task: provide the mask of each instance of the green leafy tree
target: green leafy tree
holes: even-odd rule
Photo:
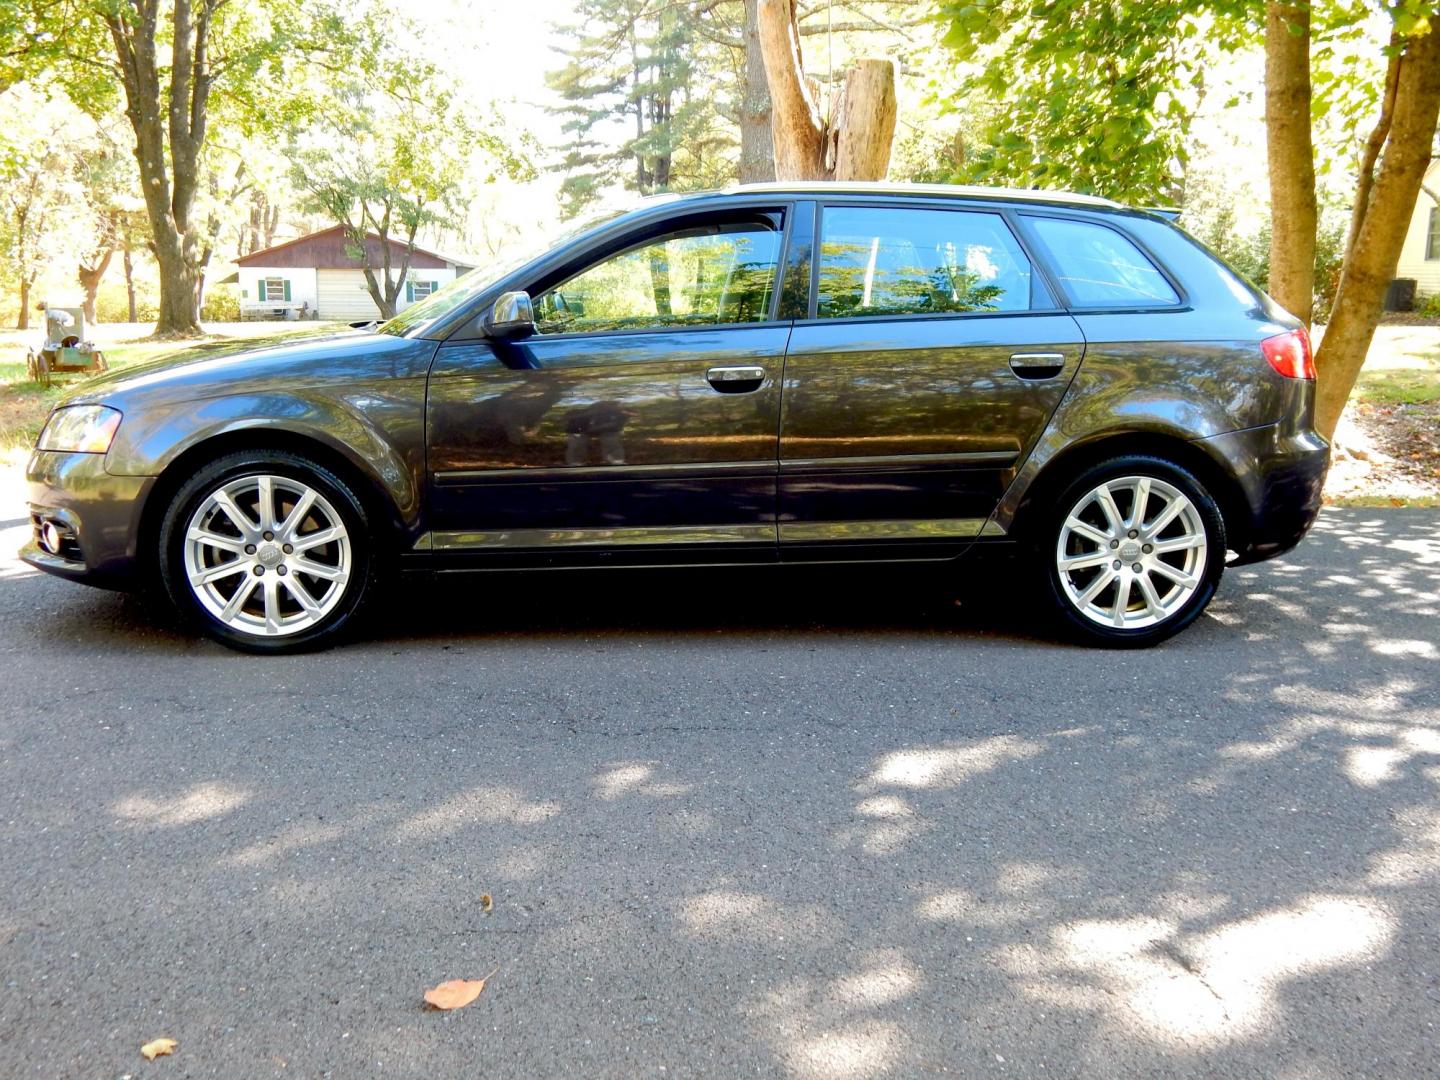
[[[326,78],[325,104],[306,133],[294,137],[287,151],[291,182],[305,195],[306,207],[343,227],[349,253],[361,263],[368,291],[384,318],[394,317],[420,234],[452,231],[457,225],[467,184],[531,175],[528,158],[495,135],[473,129],[468,118],[471,111],[453,98],[440,73],[423,59],[392,48],[383,54],[371,79],[355,80],[338,71]]]
[[[384,20],[344,0],[253,0],[243,5],[220,0],[59,0],[31,3],[19,18],[0,19],[0,54],[10,57],[9,77],[47,70],[82,108],[101,117],[119,100],[130,126],[149,228],[148,246],[159,267],[160,299],[156,333],[164,337],[197,335],[211,218],[196,206],[212,183],[209,149],[214,122],[242,131],[277,130],[294,123],[310,104],[306,97],[285,92],[312,62],[365,72],[375,41],[384,40]]]
[[[573,39],[564,66],[548,74],[547,81],[563,100],[564,129],[573,141],[559,167],[567,173],[560,195],[566,215],[573,215],[598,198],[604,189],[619,184],[642,194],[717,186],[733,175],[735,138],[720,114],[726,92],[722,54],[697,30],[696,13],[689,4],[672,0],[579,0],[569,35]]]
[[[955,177],[1070,187],[1141,204],[1183,195],[1184,134],[1204,82],[1206,49],[1262,43],[1265,54],[1265,86],[1271,213],[1268,289],[1282,305],[1309,321],[1316,296],[1317,272],[1337,280],[1326,333],[1318,352],[1317,427],[1332,435],[1369,346],[1431,153],[1440,106],[1440,6],[1432,0],[1327,0],[1319,4],[1251,0],[946,0],[941,13],[950,25],[947,41],[960,60],[979,67],[961,81],[961,93],[987,92],[1001,101],[1004,123],[992,131],[983,150]],[[1317,176],[1331,164],[1316,149],[1327,135],[1340,148],[1344,168],[1355,176],[1352,219],[1338,272],[1329,267],[1319,240]],[[1389,18],[1391,33],[1383,48],[1367,50],[1367,24],[1377,17]]]
[[[1140,204],[1174,204],[1182,198],[1189,124],[1205,87],[1208,62],[1217,49],[1232,50],[1248,39],[1243,26],[1229,19],[1215,19],[1205,6],[1182,0],[1119,2],[1112,0],[951,0],[940,7],[948,27],[945,40],[960,67],[960,79],[943,91],[953,110],[968,112],[978,105],[986,114],[977,139],[949,176],[953,181],[1066,188]]]
[[[0,254],[13,277],[18,299],[17,329],[28,329],[34,287],[43,274],[71,257],[85,241],[86,217],[83,191],[76,174],[84,151],[84,132],[77,130],[77,115],[64,102],[47,100],[28,88],[14,88],[7,93],[7,128],[0,136]]]
[[[138,194],[139,187],[132,156],[126,150],[122,133],[115,129],[125,121],[119,118],[110,118],[96,126],[75,160],[75,170],[83,200],[86,236],[78,251],[76,279],[82,290],[85,317],[89,323],[97,322],[97,297],[99,288],[116,252],[123,249],[126,229],[133,229],[135,218],[143,217],[144,205]]]

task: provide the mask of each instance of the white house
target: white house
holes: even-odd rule
[[[236,261],[242,318],[314,318],[352,322],[377,318],[381,315],[366,286],[362,260],[351,255],[342,227],[336,226],[245,255]],[[400,311],[442,287],[472,267],[449,257],[417,247],[412,253],[406,284],[396,303]],[[380,239],[373,234],[366,238],[373,267],[381,266]],[[392,266],[398,266],[404,257],[404,245],[390,240]]]
[[[1440,206],[1432,195],[1423,189],[1419,196],[1402,249],[1395,277],[1414,279],[1417,283],[1417,296],[1424,297],[1440,294]],[[1440,193],[1440,162],[1434,162],[1427,171],[1425,186],[1431,192]]]

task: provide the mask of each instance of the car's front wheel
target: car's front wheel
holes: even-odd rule
[[[1049,592],[1058,612],[1074,635],[1091,644],[1138,647],[1155,644],[1179,632],[1198,617],[1213,597],[1224,569],[1226,544],[1223,518],[1214,499],[1193,475],[1170,462],[1144,456],[1125,456],[1091,467],[1071,482],[1056,503],[1038,551],[1047,563]]]
[[[255,652],[286,652],[329,644],[355,616],[368,589],[374,556],[364,509],[349,487],[328,469],[299,455],[277,452],[228,454],[203,468],[175,493],[161,530],[161,574],[167,592],[179,610],[215,638],[232,647]]]

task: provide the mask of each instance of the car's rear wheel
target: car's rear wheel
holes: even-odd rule
[[[228,454],[202,469],[179,490],[172,501],[161,530],[162,580],[175,606],[209,634],[228,645],[247,651],[277,653],[328,645],[342,632],[360,607],[370,584],[373,554],[364,508],[347,485],[328,469],[297,454],[274,452]]]
[[[1056,503],[1038,550],[1046,562],[1050,596],[1069,631],[1086,642],[1122,648],[1154,645],[1182,630],[1200,615],[1213,597],[1225,565],[1224,520],[1214,499],[1191,473],[1167,461],[1143,456],[1125,456],[1091,467],[1069,484]]]

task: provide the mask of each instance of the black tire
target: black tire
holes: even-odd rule
[[[1214,596],[1225,567],[1226,545],[1224,519],[1214,498],[1191,473],[1169,461],[1145,455],[1125,455],[1089,467],[1067,484],[1051,508],[1045,511],[1033,540],[1034,557],[1041,559],[1046,593],[1065,635],[1084,644],[1116,648],[1151,647],[1175,635],[1198,619]],[[1074,532],[1065,533],[1073,511],[1104,483],[1118,482],[1118,493],[1111,495],[1111,503],[1127,521],[1137,499],[1132,489],[1128,506],[1122,503],[1129,478],[1149,478],[1157,495],[1164,484],[1183,495],[1195,512],[1193,518],[1182,510],[1179,521],[1155,532],[1155,544],[1140,548],[1147,538],[1144,533],[1131,540],[1128,528],[1107,546],[1085,536],[1077,547]],[[1130,601],[1121,610],[1120,621],[1156,619],[1147,625],[1128,626],[1102,625],[1094,608],[1079,604],[1090,584],[1098,584],[1102,574],[1110,578],[1094,601],[1098,608],[1108,596],[1112,613],[1124,594]],[[1145,562],[1105,561],[1088,580],[1084,575],[1089,568],[1063,573],[1060,564],[1063,543],[1067,554],[1093,559],[1117,543],[1124,546],[1113,554],[1128,554]],[[1198,534],[1203,529],[1205,549],[1190,556],[1182,552],[1149,554],[1153,550]],[[1144,576],[1153,595],[1168,587],[1176,591],[1173,607],[1151,607],[1148,595],[1131,596],[1142,587],[1139,579]],[[1168,573],[1149,569],[1162,561],[1182,572],[1189,565],[1188,577],[1197,582],[1187,595],[1181,595],[1188,586],[1176,583]],[[1110,519],[1100,501],[1092,501],[1083,511],[1082,522]],[[1159,520],[1171,499],[1158,512],[1146,515],[1149,521]],[[1150,495],[1146,507],[1158,504],[1155,495]],[[1121,574],[1126,580],[1121,593]]]
[[[185,620],[219,642],[241,651],[263,654],[278,654],[312,650],[332,646],[355,624],[359,610],[374,591],[376,556],[373,528],[363,505],[345,481],[321,464],[295,453],[273,450],[230,453],[204,466],[178,490],[167,509],[159,535],[159,576],[170,601]],[[332,601],[326,593],[327,611],[304,629],[267,636],[226,624],[202,602],[186,571],[187,532],[195,515],[218,489],[250,477],[268,476],[297,483],[317,493],[327,513],[332,510],[344,527],[349,569],[344,581],[334,583],[341,591]],[[296,578],[326,587],[297,569]],[[292,608],[296,605],[293,589],[285,594]],[[279,507],[286,506],[281,495]]]

